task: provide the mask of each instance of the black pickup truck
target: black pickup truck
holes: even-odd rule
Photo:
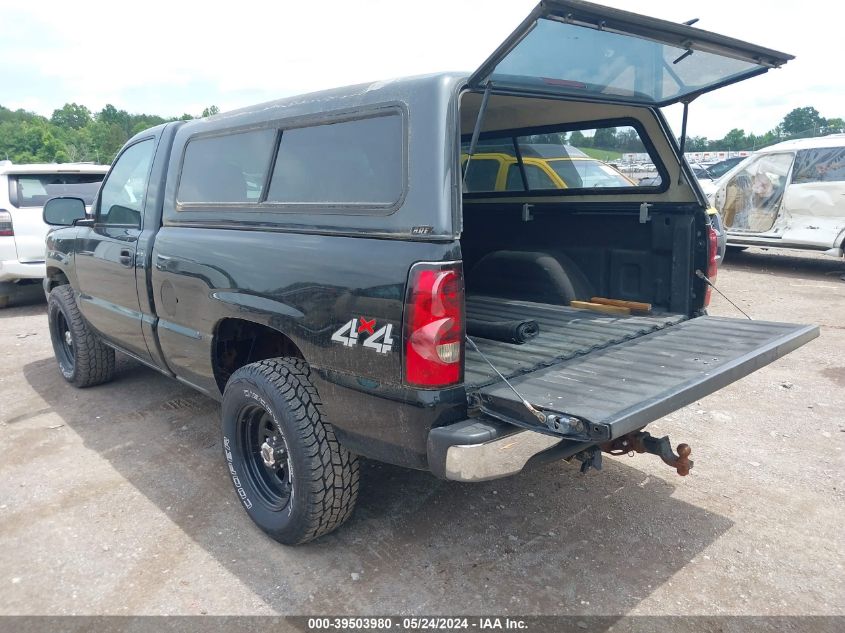
[[[691,465],[688,449],[642,431],[647,424],[754,371],[819,335],[816,327],[706,316],[711,282],[716,276],[716,243],[705,200],[660,109],[781,65],[791,56],[685,26],[575,1],[543,2],[475,73],[435,75],[373,83],[280,100],[199,120],[164,124],[135,135],[119,153],[88,217],[81,199],[57,198],[47,204],[47,280],[49,325],[59,367],[68,382],[84,388],[110,380],[117,350],[222,402],[223,449],[237,496],[255,523],[281,543],[302,543],[338,527],[352,512],[359,486],[358,455],[418,469],[452,480],[480,481],[517,473],[527,466],[557,459],[574,459],[585,469],[599,466],[602,452],[654,452],[684,475]],[[623,160],[627,153],[649,156],[650,184],[641,187]]]

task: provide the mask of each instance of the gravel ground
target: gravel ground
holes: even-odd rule
[[[131,361],[122,360],[114,383],[82,392],[64,384],[53,359],[43,301],[0,311],[0,605],[0,614],[206,614],[401,613],[845,615],[843,449],[845,442],[845,263],[828,258],[752,249],[729,256],[719,275],[719,288],[756,318],[820,324],[822,336],[796,352],[716,394],[655,422],[649,430],[692,445],[695,470],[683,480],[653,456],[606,457],[603,471],[580,475],[576,467],[558,462],[509,479],[473,485],[441,482],[426,474],[368,462],[364,466],[359,507],[346,527],[310,545],[289,549],[270,540],[254,527],[236,500],[222,460],[218,404]],[[711,313],[735,317],[737,311],[716,295]]]

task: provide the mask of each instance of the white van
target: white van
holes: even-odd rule
[[[70,196],[82,198],[88,206],[92,202],[109,167],[101,165],[85,164],[35,164],[17,165],[5,160],[0,162],[0,308],[5,307],[20,285],[39,282],[46,276],[45,261],[45,237],[49,227],[43,222],[42,215],[43,206],[48,199],[59,196]]]
[[[786,141],[760,150],[740,163],[716,182],[715,192],[709,196],[711,204],[720,214],[727,231],[727,246],[766,246],[817,251],[833,256],[842,256],[845,245],[845,134],[833,134],[823,137]]]

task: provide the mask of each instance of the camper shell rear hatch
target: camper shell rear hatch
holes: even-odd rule
[[[534,320],[539,326],[539,335],[521,345],[475,337],[467,342],[464,380],[472,417],[462,422],[433,429],[428,440],[429,463],[434,472],[450,479],[483,480],[518,472],[525,464],[546,454],[555,458],[586,455],[631,446],[661,455],[668,464],[675,459],[665,437],[657,441],[638,431],[652,421],[740,379],[818,336],[818,327],[707,316],[696,306],[687,315],[658,310],[642,315],[608,315],[569,306],[470,294],[466,298],[467,317],[484,320]],[[686,104],[702,93],[763,73],[788,61],[792,56],[691,27],[574,0],[543,1],[468,80],[470,92],[485,93],[473,136],[481,129],[486,99],[492,94],[611,103],[653,109],[679,102]],[[518,426],[537,433],[519,433]],[[697,266],[688,272],[704,275]]]

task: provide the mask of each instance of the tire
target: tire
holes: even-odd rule
[[[744,251],[748,249],[748,247],[746,246],[730,245],[726,246],[726,252],[735,254]]]
[[[84,388],[108,382],[113,378],[115,366],[115,353],[113,349],[105,345],[86,323],[78,309],[72,288],[68,284],[53,288],[48,298],[48,323],[54,351],[61,373],[66,380],[77,387]]]
[[[286,545],[301,544],[333,531],[349,518],[356,503],[359,484],[359,459],[339,444],[329,423],[325,420],[319,395],[310,381],[308,365],[300,359],[276,358],[249,364],[237,370],[230,378],[224,392],[222,412],[224,454],[237,495],[252,520],[272,538]]]
[[[6,309],[9,303],[9,296],[0,296],[0,309]]]

